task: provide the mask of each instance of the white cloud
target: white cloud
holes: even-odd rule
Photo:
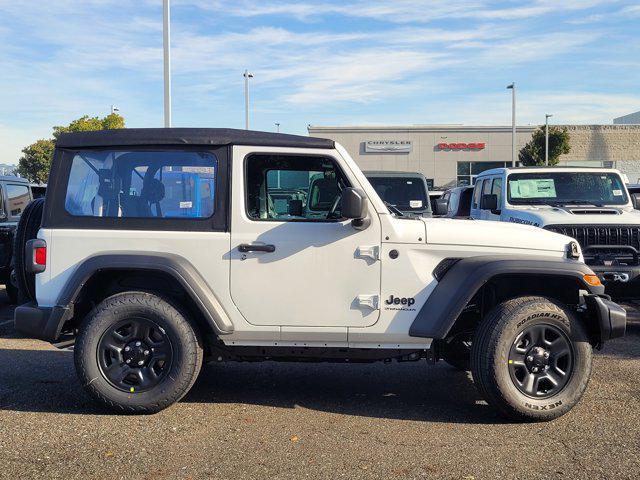
[[[200,119],[226,126],[242,103],[242,71],[247,67],[256,75],[251,83],[256,113],[278,114],[278,120],[319,118],[388,122],[405,117],[416,122],[507,123],[509,102],[505,95],[479,95],[478,90],[501,87],[512,79],[523,85],[518,106],[522,119],[537,119],[540,109],[552,109],[572,121],[605,121],[634,109],[635,96],[613,93],[625,78],[630,85],[639,72],[633,60],[640,48],[637,37],[607,22],[613,18],[630,18],[640,13],[638,5],[608,0],[539,0],[497,3],[489,0],[356,0],[352,2],[272,0],[173,0],[172,47],[175,118]],[[0,41],[0,103],[14,132],[33,131],[28,144],[52,126],[83,114],[104,114],[112,102],[118,104],[132,126],[160,125],[162,90],[162,12],[159,0],[51,0],[47,2],[0,0]],[[564,88],[562,96],[545,93],[552,88],[551,81],[560,85],[574,85],[581,91],[604,89],[606,93],[576,94]],[[581,73],[544,71],[560,59],[574,61]],[[624,55],[609,44],[612,31],[624,45]],[[624,66],[625,76],[616,77],[613,65]],[[14,156],[16,147],[1,147],[0,154],[8,148]]]

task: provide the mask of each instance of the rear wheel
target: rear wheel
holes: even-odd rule
[[[104,300],[89,314],[81,326],[74,350],[76,369],[80,379],[92,396],[111,408],[124,413],[155,413],[180,400],[189,390],[195,381],[202,365],[203,353],[198,334],[182,313],[165,300],[151,294],[142,292],[128,292],[115,295]]]
[[[520,420],[551,420],[564,414],[579,402],[586,388],[591,373],[592,349],[585,331],[571,311],[548,299],[539,297],[522,297],[507,301],[499,305],[481,322],[473,342],[471,364],[474,381],[487,402],[511,417]]]
[[[15,279],[15,284],[17,288],[17,299],[19,303],[23,303],[35,300],[35,274],[27,272],[25,265],[25,249],[27,241],[36,238],[41,224],[44,201],[45,200],[41,198],[32,201],[28,204],[22,213],[15,233],[13,253],[14,252],[13,260]]]

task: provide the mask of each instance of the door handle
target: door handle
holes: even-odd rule
[[[271,253],[275,252],[275,245],[269,244],[241,244],[238,246],[238,250],[243,253],[255,251]]]

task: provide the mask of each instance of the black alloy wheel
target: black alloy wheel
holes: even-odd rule
[[[152,389],[161,383],[166,377],[171,368],[173,357],[173,347],[170,339],[165,330],[152,320],[140,317],[134,317],[119,322],[105,331],[98,344],[98,365],[101,373],[110,384],[119,390],[131,393],[140,393]]]
[[[573,372],[574,362],[574,352],[570,341],[566,334],[558,327],[548,324],[535,324],[525,328],[516,337],[511,347],[508,358],[509,374],[516,388],[522,393],[532,398],[543,399],[551,397],[562,391],[569,381]]]

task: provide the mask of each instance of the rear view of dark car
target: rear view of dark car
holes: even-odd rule
[[[427,182],[424,176],[420,173],[408,172],[367,171],[363,172],[382,200],[401,212],[405,215],[428,217],[432,217],[432,212],[430,204]]]
[[[14,280],[12,282],[13,264],[13,247],[16,228],[19,220],[25,208],[34,197],[31,186],[26,179],[14,176],[0,176],[0,284],[5,284],[7,295],[11,303],[16,303],[17,295],[17,291]]]

